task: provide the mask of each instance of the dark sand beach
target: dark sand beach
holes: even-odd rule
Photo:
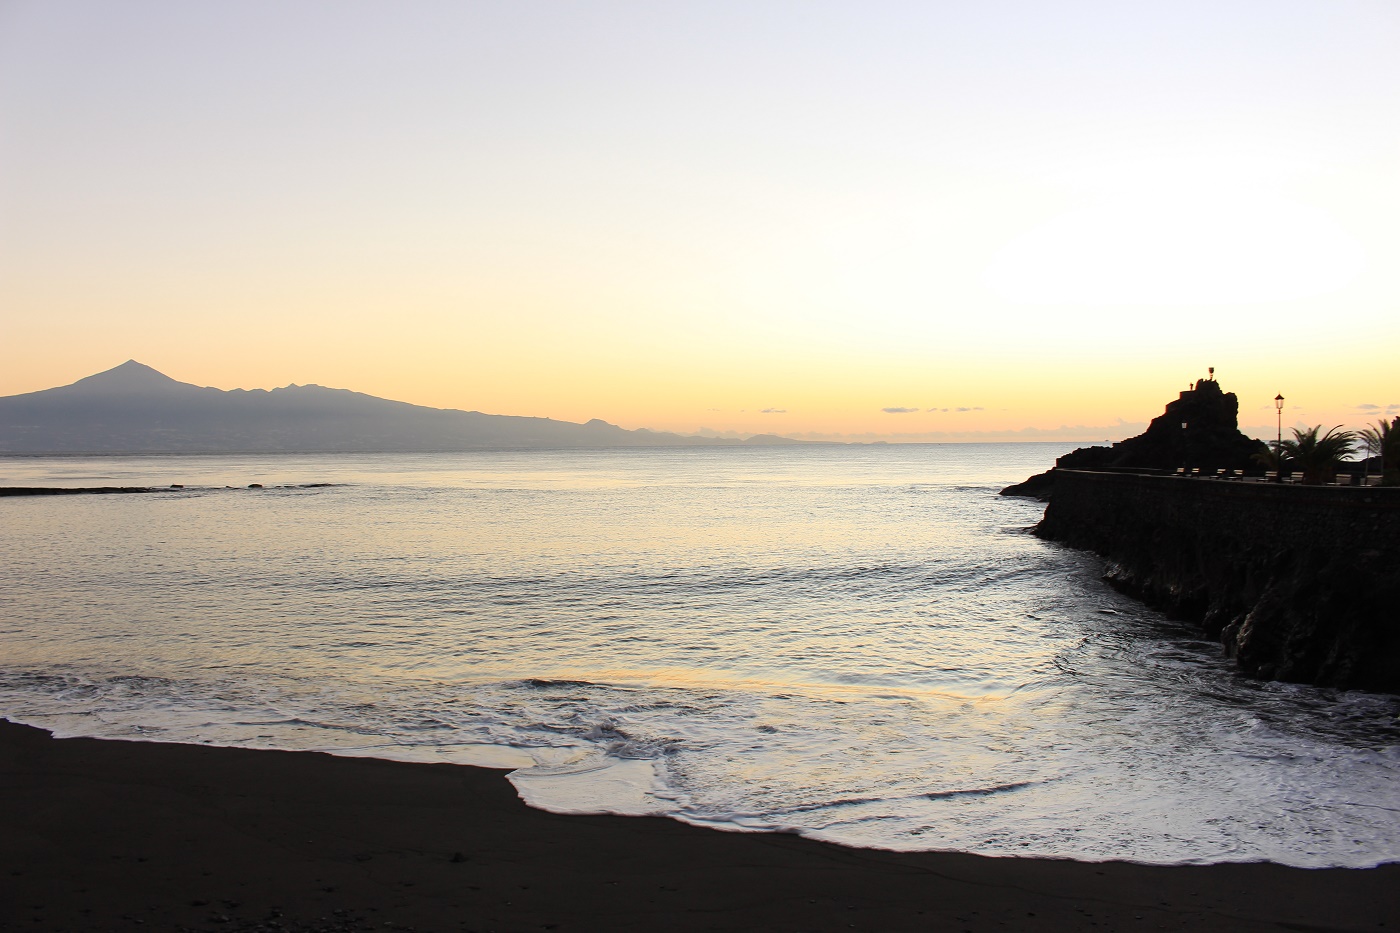
[[[786,835],[717,832],[654,818],[562,816],[529,809],[499,771],[286,752],[51,737],[39,730],[0,721],[0,922],[6,930],[587,930],[1378,930],[1400,928],[1400,864],[1365,870],[1303,870],[1264,864],[1169,867],[849,849]]]

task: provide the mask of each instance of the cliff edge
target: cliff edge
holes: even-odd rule
[[[1119,470],[1172,472],[1181,466],[1213,475],[1217,469],[1244,470],[1256,468],[1253,455],[1266,449],[1265,445],[1238,430],[1238,399],[1234,393],[1225,393],[1213,378],[1197,380],[1193,388],[1182,391],[1177,399],[1167,404],[1164,413],[1153,419],[1144,433],[1104,447],[1079,448],[1057,459],[1055,468],[1003,489],[1001,495],[1033,497],[1046,501],[1055,487],[1056,469],[1103,471]]]
[[[1002,495],[1036,497],[1048,503],[1035,535],[1097,553],[1108,561],[1103,578],[1111,585],[1174,617],[1197,622],[1247,674],[1266,679],[1400,693],[1400,489],[1280,485],[1195,479],[1176,474],[1182,466],[1210,476],[1220,469],[1259,473],[1253,457],[1266,446],[1237,430],[1238,400],[1211,379],[1200,380],[1169,404],[1144,433],[1107,447],[1080,448],[1058,459],[1055,468],[1002,490]]]
[[[1400,694],[1400,489],[1369,487],[1315,487],[1208,481],[1168,476],[1061,471],[1036,536],[1098,553],[1107,559],[1106,582],[1174,617],[1198,622],[1209,636],[1218,638],[1243,672],[1261,678]]]

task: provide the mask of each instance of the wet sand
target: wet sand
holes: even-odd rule
[[[45,732],[0,721],[0,930],[75,930],[493,931],[754,930],[792,931],[1179,930],[1208,931],[1400,929],[1400,863],[1369,870],[1299,870],[1264,864],[1169,867],[849,849],[780,834],[725,833],[652,818],[558,816],[521,804],[502,772],[457,766],[410,764],[324,755],[79,739],[54,740]]]

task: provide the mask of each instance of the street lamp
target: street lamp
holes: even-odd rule
[[[1282,483],[1281,415],[1285,400],[1283,396],[1279,393],[1274,400],[1277,412],[1278,426],[1277,438],[1275,451],[1276,471],[1276,482]]]

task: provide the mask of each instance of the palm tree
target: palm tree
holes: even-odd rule
[[[1380,455],[1382,459],[1383,485],[1400,485],[1400,416],[1389,423],[1384,420],[1378,421],[1375,427],[1368,427],[1358,432],[1358,438],[1369,456]]]
[[[1337,467],[1349,453],[1357,438],[1353,432],[1341,430],[1340,424],[1319,437],[1321,424],[1305,430],[1293,429],[1294,439],[1283,441],[1280,445],[1283,455],[1301,470],[1303,483],[1317,485],[1332,481],[1335,477]]]
[[[1251,460],[1264,468],[1266,472],[1273,471],[1276,481],[1280,477],[1282,462],[1282,455],[1275,441],[1270,441],[1265,445],[1261,445],[1259,450],[1251,455]]]

